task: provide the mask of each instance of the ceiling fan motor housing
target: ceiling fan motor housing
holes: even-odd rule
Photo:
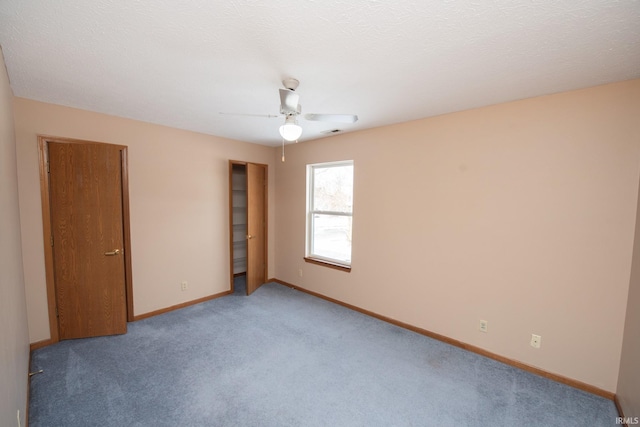
[[[301,106],[302,105],[298,104],[296,110],[293,110],[289,109],[282,105],[280,107],[280,114],[287,116],[293,115],[297,115],[301,114]]]

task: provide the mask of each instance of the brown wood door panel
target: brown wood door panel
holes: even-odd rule
[[[252,293],[259,287],[266,282],[267,269],[266,262],[266,251],[267,235],[266,218],[267,210],[266,198],[267,166],[258,164],[248,163],[246,171],[247,175],[247,246],[247,274],[246,278],[247,290],[248,296]]]
[[[107,144],[48,142],[50,203],[51,207],[51,231],[53,239],[53,267],[60,339],[67,339],[126,333],[127,313],[125,279],[124,236],[123,214],[122,155],[120,147]],[[115,255],[105,255],[116,249],[121,252]]]

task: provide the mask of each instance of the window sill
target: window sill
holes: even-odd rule
[[[323,260],[316,258],[304,257],[305,262],[314,264],[327,267],[346,272],[351,272],[351,266],[334,262]]]

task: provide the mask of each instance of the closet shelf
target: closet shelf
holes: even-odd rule
[[[232,243],[233,273],[241,273],[247,271],[247,242],[246,238],[247,230],[247,219],[248,211],[246,167],[236,167],[235,164],[232,171],[231,194],[232,216],[231,220],[232,226],[232,234],[231,239]]]

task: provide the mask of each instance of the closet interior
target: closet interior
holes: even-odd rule
[[[234,276],[246,274],[247,268],[247,242],[246,238],[247,232],[247,180],[246,165],[238,164],[233,164],[231,177],[232,181],[231,185],[232,193],[232,248],[233,270]]]

